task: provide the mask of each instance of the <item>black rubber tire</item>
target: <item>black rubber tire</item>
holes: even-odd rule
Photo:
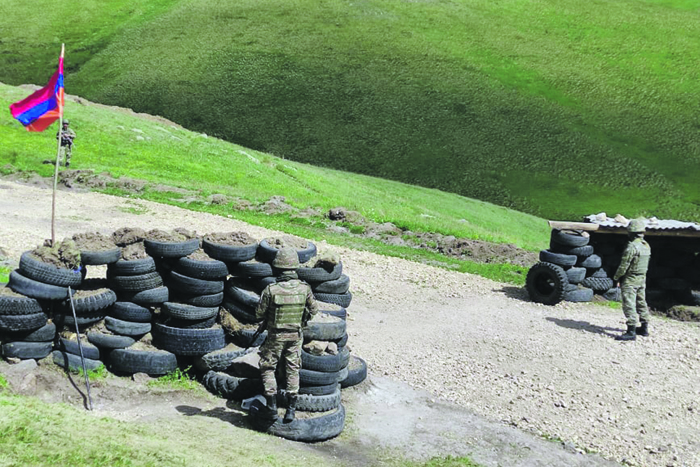
[[[566,273],[560,266],[546,262],[540,262],[532,266],[528,272],[526,279],[526,289],[532,301],[549,305],[555,305],[564,300],[565,290],[565,286],[569,283]]]
[[[108,316],[105,319],[105,327],[110,331],[116,334],[133,337],[134,336],[141,336],[151,332],[152,327],[151,323],[143,323],[127,321],[122,320]]]
[[[301,368],[299,373],[300,385],[309,386],[317,386],[326,385],[334,383],[338,383],[346,378],[348,373],[347,367],[335,372],[324,372],[305,369]]]
[[[242,329],[231,335],[233,343],[240,347],[245,348],[258,347],[262,345],[265,341],[268,335],[267,331],[263,331],[253,342],[252,340],[256,332],[257,331],[253,330]]]
[[[108,315],[119,320],[142,323],[147,323],[151,322],[153,318],[153,314],[150,309],[131,302],[115,302],[108,311]]]
[[[56,349],[75,355],[80,355],[80,351],[78,346],[78,342],[61,337],[58,341]],[[83,356],[90,359],[99,360],[100,358],[100,352],[99,348],[91,344],[85,339],[81,339],[81,344],[83,352]]]
[[[590,274],[589,275],[590,277],[604,279],[609,277],[607,272],[605,269],[601,268],[597,270],[596,270]]]
[[[621,289],[617,287],[613,287],[607,291],[602,294],[602,296],[606,299],[610,301],[621,302]]]
[[[201,356],[225,347],[224,330],[220,327],[215,327],[207,329],[182,329],[170,327],[160,323],[156,323],[153,330],[154,343],[160,348],[171,352],[177,355],[190,356]]]
[[[186,257],[178,258],[174,270],[185,276],[206,280],[224,280],[228,274],[228,267],[224,262],[217,260],[197,260]]]
[[[310,321],[303,329],[304,340],[308,342],[312,340],[325,341],[335,341],[341,339],[346,333],[347,325],[346,321],[336,317],[333,320],[328,322],[318,322]]]
[[[117,295],[121,301],[127,301],[146,306],[151,305],[159,305],[169,300],[169,291],[167,287],[158,287],[156,288],[135,293],[129,292],[123,292]]]
[[[341,320],[346,320],[347,318],[347,311],[345,308],[341,307],[337,310],[324,310],[321,312],[343,319]]]
[[[73,270],[57,267],[53,265],[45,263],[36,258],[28,252],[24,252],[21,256],[19,264],[19,271],[27,278],[46,284],[63,287],[77,287],[82,281],[82,277],[80,269]]]
[[[575,302],[588,302],[592,301],[594,293],[592,289],[586,288],[580,288],[573,291],[565,293],[564,301]]]
[[[37,329],[29,331],[18,331],[12,332],[7,336],[9,341],[39,342],[53,341],[56,336],[56,325],[52,322],[47,322],[45,325]]]
[[[210,370],[203,378],[202,384],[212,393],[228,399],[239,400],[261,394],[263,390],[262,381],[259,379],[241,378],[219,373]]]
[[[77,316],[77,322],[79,327],[85,326],[96,323],[102,320],[106,317],[106,310],[99,310],[91,313],[86,313],[81,316]],[[75,330],[76,319],[73,318],[72,314],[54,314],[54,320],[59,328],[66,327],[70,330]]]
[[[587,272],[586,268],[573,267],[565,271],[567,276],[568,282],[572,284],[578,284],[584,280]]]
[[[320,356],[313,355],[302,349],[301,356],[302,368],[310,370],[325,372],[337,372],[348,366],[350,356],[348,348],[341,348],[336,355],[332,355],[328,354]]]
[[[348,292],[350,284],[350,279],[346,274],[342,274],[339,279],[318,283],[312,284],[312,289],[316,292],[338,294],[343,294]]]
[[[225,296],[229,298],[229,301],[234,301],[240,304],[244,307],[253,308],[257,306],[260,300],[260,295],[253,291],[240,287],[240,281],[230,280],[226,283]]]
[[[163,286],[163,280],[161,276],[158,272],[152,272],[141,275],[121,276],[116,276],[108,275],[108,282],[113,289],[119,292],[130,292],[134,293],[152,289]]]
[[[121,257],[121,248],[115,246],[114,249],[102,251],[97,251],[81,250],[81,261],[83,265],[102,265],[116,263]]]
[[[186,276],[171,270],[169,286],[178,292],[184,295],[210,295],[220,293],[224,291],[224,280],[208,280],[198,279]]]
[[[303,394],[314,395],[318,396],[332,394],[338,389],[340,383],[333,383],[328,385],[316,386],[301,386],[298,394]]]
[[[116,302],[117,298],[116,293],[109,289],[93,295],[73,299],[73,305],[75,309],[76,315],[80,315],[87,314],[108,308]],[[64,314],[72,314],[72,310],[70,300],[66,300],[60,303],[60,312]]]
[[[199,249],[199,239],[197,238],[187,240],[178,242],[165,242],[146,239],[144,241],[144,246],[146,251],[150,256],[158,258],[179,258],[187,256]]]
[[[314,296],[317,300],[322,302],[335,304],[345,308],[349,307],[352,300],[352,293],[349,291],[343,294],[333,294],[318,292],[314,292]]]
[[[36,299],[24,296],[18,297],[0,294],[0,315],[22,315],[38,313],[43,311],[41,304]]]
[[[264,277],[255,279],[254,278],[252,282],[256,291],[261,294],[264,289],[269,285],[277,282],[277,278],[273,276],[268,277]]]
[[[150,256],[146,258],[134,260],[120,260],[108,266],[108,275],[116,276],[141,275],[154,272],[156,271],[156,265],[154,259]]]
[[[348,367],[348,376],[340,382],[341,387],[344,388],[350,387],[358,384],[365,380],[367,376],[367,364],[362,358],[351,355]]]
[[[0,355],[6,358],[33,359],[41,359],[47,357],[51,352],[53,348],[53,344],[51,341],[47,342],[30,342],[17,341],[13,342],[9,342],[2,345]]]
[[[255,257],[258,247],[258,243],[244,246],[236,246],[213,243],[203,238],[202,243],[202,249],[211,257],[226,263],[230,263],[243,262],[251,260]]]
[[[166,325],[174,328],[185,329],[206,329],[210,328],[216,324],[217,318],[216,316],[201,320],[184,320],[172,319],[168,318],[160,322]]]
[[[282,419],[278,417],[276,420],[271,420],[259,412],[264,411],[263,405],[253,403],[250,413],[251,417],[251,422],[254,428],[272,435],[296,441],[309,442],[323,441],[338,436],[343,430],[345,423],[345,409],[342,404],[335,410],[331,412],[323,412],[323,415],[313,418],[295,418],[291,423],[283,423]]]
[[[551,233],[551,241],[555,242],[561,245],[572,247],[579,247],[584,246],[589,244],[590,238],[589,236],[584,236],[577,233],[559,230],[560,229],[553,229]]]
[[[341,389],[337,386],[335,391],[333,393],[324,395],[297,394],[296,410],[304,412],[326,412],[336,409],[341,404]],[[279,407],[287,408],[288,404],[287,395],[286,390],[282,389],[278,394],[277,401]]]
[[[343,347],[345,347],[348,341],[349,337],[347,333],[340,339],[341,340],[335,341],[337,346],[339,350]]]
[[[612,279],[608,278],[602,278],[588,277],[581,282],[581,286],[592,289],[595,292],[604,292],[610,289],[614,286]]]
[[[192,365],[199,371],[226,371],[230,366],[233,360],[245,354],[247,350],[243,348],[229,349],[224,348],[219,350],[214,351],[197,358]]]
[[[271,246],[267,240],[263,238],[258,248],[256,256],[260,261],[267,263],[272,263],[276,256],[279,250]],[[308,245],[306,249],[296,250],[300,263],[307,263],[312,257],[316,255],[317,249],[313,242],[307,241]]]
[[[126,348],[134,344],[136,341],[132,337],[110,334],[106,334],[94,331],[88,331],[87,336],[88,340],[97,347],[107,349],[109,350]]]
[[[39,329],[47,324],[48,318],[46,314],[42,312],[23,315],[0,315],[0,330],[11,331],[30,331]]]
[[[320,267],[312,268],[301,267],[297,269],[297,274],[300,280],[310,283],[313,282],[321,282],[332,281],[340,278],[342,271],[342,262],[334,266],[334,268],[330,271]]]
[[[68,298],[68,289],[65,287],[47,284],[25,277],[16,270],[10,273],[8,285],[14,292],[39,300],[62,300]]]
[[[574,266],[578,260],[578,256],[551,252],[552,251],[547,250],[541,250],[539,256],[540,261],[555,264],[564,267]]]
[[[228,263],[229,269],[229,273],[234,276],[241,277],[254,277],[256,278],[273,276],[273,270],[271,265],[267,263],[255,261],[245,261],[247,262],[232,263]]]
[[[591,245],[587,245],[579,247],[570,247],[559,244],[555,242],[550,242],[550,251],[569,255],[575,255],[581,257],[585,257],[589,256],[594,253],[594,247]]]
[[[79,356],[58,350],[54,350],[52,353],[54,363],[63,368],[75,371],[83,370],[82,360]],[[95,370],[103,366],[103,361],[84,358],[85,366],[88,371]]]
[[[162,310],[168,317],[179,320],[196,321],[206,320],[217,316],[219,310],[218,307],[199,307],[187,304],[172,302],[165,302],[162,306]]]
[[[244,324],[256,324],[263,320],[256,318],[255,314],[255,310],[250,308],[245,307],[235,302],[228,300],[224,300],[221,306],[230,313],[235,319]]]
[[[588,269],[592,269],[601,268],[602,264],[602,259],[598,255],[594,254],[585,258],[580,258],[576,265],[580,267],[584,267]]]
[[[173,301],[177,301],[186,304],[201,307],[216,307],[221,305],[223,301],[224,297],[224,292],[208,295],[197,295],[193,296],[179,295],[175,294]]]
[[[115,372],[128,374],[141,373],[145,373],[152,376],[164,375],[173,372],[178,366],[177,357],[173,354],[163,350],[140,350],[126,348],[122,349],[115,349],[110,354],[110,370]]]

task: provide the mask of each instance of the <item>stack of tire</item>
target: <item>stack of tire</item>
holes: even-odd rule
[[[48,316],[44,313],[41,303],[36,300],[14,292],[8,287],[0,287],[0,333],[1,355],[8,359],[39,359],[47,357],[51,353],[56,333],[56,327],[53,323],[48,321]]]
[[[48,356],[52,347],[51,343],[56,335],[56,326],[48,322],[49,317],[44,311],[50,310],[58,303],[65,301],[69,294],[69,287],[73,289],[81,285],[84,276],[81,267],[74,270],[55,266],[42,261],[30,252],[25,252],[21,256],[18,270],[11,271],[8,287],[17,293],[35,300],[32,301],[22,301],[24,306],[20,308],[27,313],[15,313],[13,317],[7,316],[2,320],[7,330],[11,325],[12,330],[37,331],[31,332],[20,340],[16,340],[8,345],[3,345],[3,356],[19,358],[20,353],[26,358],[42,358]],[[66,364],[68,358],[60,350],[53,353],[54,360]]]
[[[327,268],[319,267],[302,267],[297,270],[299,279],[309,283],[317,300],[326,303],[336,304],[344,309],[350,305],[353,296],[349,290],[350,280],[348,276],[342,273],[342,262],[340,262]]]
[[[110,286],[116,291],[118,299],[110,308],[104,320],[104,326],[108,332],[104,333],[97,331],[88,332],[88,340],[109,353],[109,370],[117,374],[146,373],[153,376],[165,374],[177,368],[177,361],[175,356],[169,352],[163,352],[159,350],[145,350],[136,346],[137,342],[152,332],[154,315],[153,308],[161,305],[168,300],[169,294],[153,256],[137,259],[121,259],[108,265],[107,276]]]
[[[154,325],[153,342],[155,346],[180,357],[198,357],[225,347],[224,329],[217,323],[218,309],[223,300],[224,282],[229,271],[224,262],[217,260],[196,259],[187,257],[199,250],[200,240],[195,238],[181,242],[163,242],[145,241],[146,251],[151,255],[161,259],[162,269],[172,300],[162,304],[160,316]]]
[[[613,289],[613,282],[608,276],[606,270],[602,268],[602,258],[595,254],[593,246],[589,245],[590,237],[586,232],[568,231],[553,229],[550,240],[550,249],[540,251],[540,261],[529,269],[526,281],[526,287],[532,300],[536,302],[553,305],[563,300],[574,302],[587,302],[592,300],[595,293],[603,294]]]

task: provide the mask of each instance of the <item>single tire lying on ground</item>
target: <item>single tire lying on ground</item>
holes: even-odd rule
[[[540,262],[532,266],[528,272],[526,280],[526,288],[532,300],[539,303],[550,305],[554,305],[564,300],[565,291],[565,287],[568,283],[568,279],[564,270],[559,266],[555,264],[546,262]]]
[[[297,417],[291,423],[283,423],[282,419],[278,417],[274,420],[265,417],[266,408],[262,403],[256,401],[251,404],[250,411],[251,423],[257,429],[264,432],[287,439],[298,441],[308,442],[323,441],[334,437],[340,434],[344,428],[345,418],[345,407],[341,404],[336,410],[329,412],[322,412],[318,417],[308,418]]]
[[[126,348],[113,350],[110,355],[110,367],[113,371],[132,374],[135,373],[145,373],[152,376],[164,375],[173,371],[178,367],[176,355],[163,350],[139,350]]]
[[[79,356],[59,350],[54,350],[52,353],[54,363],[59,366],[65,369],[69,369],[77,372],[83,368],[82,363],[83,359]],[[97,360],[85,358],[85,366],[88,371],[95,370],[102,366],[103,362]]]
[[[348,367],[348,376],[340,382],[341,387],[344,388],[350,387],[358,384],[365,380],[367,376],[367,365],[364,359],[351,355]]]

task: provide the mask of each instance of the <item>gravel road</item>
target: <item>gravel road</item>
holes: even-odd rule
[[[472,275],[452,272],[421,264],[322,244],[318,248],[335,250],[341,255],[354,297],[349,310],[349,346],[367,361],[373,374],[386,376],[432,394],[436,399],[454,402],[478,415],[548,438],[560,440],[571,450],[600,453],[603,457],[630,465],[647,466],[700,466],[700,326],[655,318],[650,325],[651,337],[624,344],[611,338],[625,328],[622,311],[589,304],[562,304],[552,307],[531,303],[522,289]],[[144,201],[97,194],[62,191],[58,195],[57,238],[80,232],[110,233],[123,225],[165,229],[184,227],[202,233],[242,230],[258,238],[278,233],[233,220]],[[0,248],[15,259],[50,236],[51,195],[49,190],[0,181]]]

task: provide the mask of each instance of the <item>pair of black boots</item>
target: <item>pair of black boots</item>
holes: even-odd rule
[[[283,421],[285,423],[289,423],[293,421],[295,417],[295,412],[298,395],[287,394],[287,407]],[[265,398],[268,411],[271,418],[277,418],[277,395],[266,395]]]
[[[627,341],[636,340],[636,336],[638,335],[646,337],[649,336],[648,327],[648,322],[641,322],[640,328],[633,325],[632,326],[628,325],[626,333],[616,337],[615,340]]]

